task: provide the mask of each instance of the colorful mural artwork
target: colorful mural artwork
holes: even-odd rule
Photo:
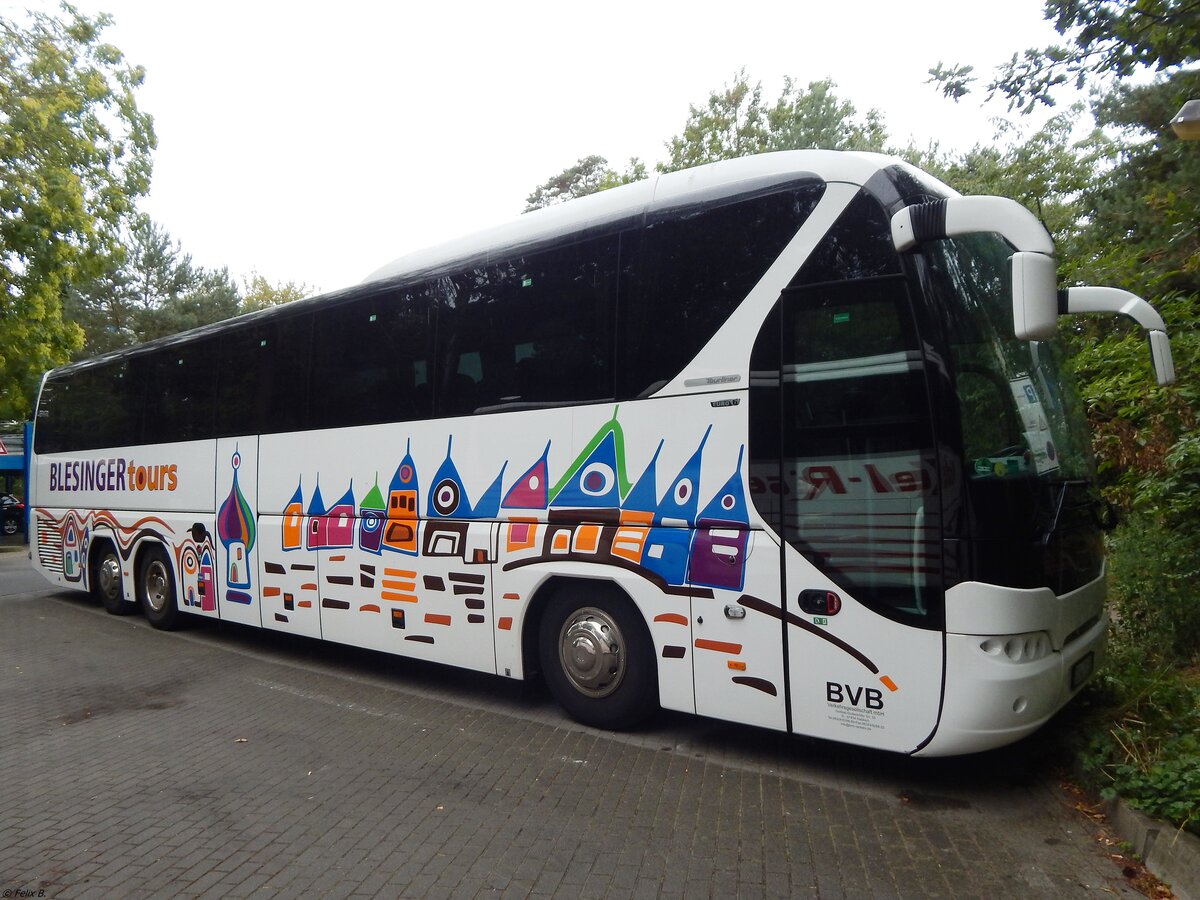
[[[711,424],[661,497],[657,488],[657,465],[665,443],[662,439],[636,483],[626,477],[624,436],[615,409],[612,418],[601,426],[552,487],[549,482],[549,441],[540,455],[505,489],[506,460],[491,483],[473,503],[453,458],[453,436],[448,437],[445,456],[431,479],[423,519],[417,513],[421,499],[418,473],[410,441],[388,487],[386,501],[377,480],[356,508],[352,483],[338,502],[327,509],[321,496],[319,476],[305,512],[301,482],[284,509],[283,550],[354,548],[379,556],[384,550],[415,556],[457,558],[468,564],[496,561],[498,550],[468,524],[473,521],[501,521],[507,568],[571,559],[623,567],[635,571],[669,593],[742,589],[744,578],[750,513],[743,488],[744,445],[722,487],[700,508],[701,467]]]
[[[180,600],[185,610],[211,613],[217,609],[217,590],[215,560],[216,555],[211,535],[203,526],[197,523],[187,534],[181,543],[173,545],[180,581]]]
[[[409,555],[418,555],[417,534],[417,506],[419,490],[415,464],[411,456],[411,444],[399,465],[389,486],[387,520],[384,526],[383,546],[389,550]]]
[[[94,539],[112,540],[121,559],[127,561],[131,559],[134,548],[142,538],[162,539],[166,535],[174,535],[173,530],[164,520],[156,516],[143,516],[127,526],[121,524],[110,510],[98,510],[83,512],[68,510],[62,517],[55,517],[44,510],[38,509],[37,558],[40,565],[52,572],[61,572],[65,580],[90,588],[85,562]]]
[[[233,478],[230,493],[219,508],[217,518],[217,533],[226,553],[226,599],[232,602],[247,604],[252,603],[252,595],[247,592],[253,582],[249,554],[255,543],[256,529],[253,511],[240,490],[238,479],[238,470],[241,464],[241,454],[236,448],[232,458]]]

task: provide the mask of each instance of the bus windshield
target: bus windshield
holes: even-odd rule
[[[934,242],[926,250],[935,290],[940,296],[947,321],[961,415],[962,445],[967,478],[1045,477],[1055,480],[1082,480],[1092,476],[1092,460],[1077,395],[1056,346],[1022,341],[1013,337],[1011,286],[1008,262],[1013,250],[995,235],[981,234]]]
[[[968,513],[963,535],[973,539],[974,579],[1017,587],[1051,587],[1060,592],[1078,587],[1099,575],[1101,563],[1097,501],[1091,485],[1093,466],[1082,405],[1058,348],[1048,343],[1020,341],[1013,334],[1009,259],[1013,250],[995,234],[977,234],[931,242],[923,249],[929,274],[928,287],[946,322],[949,353],[959,410],[959,443]]]

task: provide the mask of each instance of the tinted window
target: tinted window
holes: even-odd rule
[[[270,370],[270,382],[265,409],[262,415],[262,428],[264,432],[281,432],[308,428],[308,393],[312,346],[313,313],[306,312],[277,320],[265,329],[259,340],[266,340],[264,363]]]
[[[427,378],[432,346],[431,308],[427,297],[420,292],[392,289],[319,310],[314,317],[314,342],[309,404],[310,427],[325,428],[429,418],[433,403]]]
[[[866,192],[859,192],[807,259],[797,275],[794,285],[807,284],[862,278],[900,273],[900,262],[891,235],[890,219],[877,201]]]
[[[940,624],[942,587],[938,477],[923,356],[905,276],[878,273],[899,270],[894,251],[885,252],[886,220],[874,203],[854,203],[821,242],[760,332],[751,360],[751,494],[763,517],[801,554],[856,599],[893,618],[935,628]]]
[[[221,335],[219,342],[216,393],[214,416],[214,434],[218,437],[257,433],[269,400],[272,378],[271,355],[274,349],[270,341],[274,330],[271,326],[259,324],[239,327]]]
[[[450,416],[494,409],[594,401],[613,398],[613,320],[615,312],[618,240],[614,236],[502,261],[438,281],[437,414]]]
[[[163,348],[156,353],[135,357],[130,362],[131,367],[145,384],[146,394],[142,417],[141,443],[164,443],[208,438],[212,436],[216,370],[217,338],[207,338],[202,340]]]
[[[674,210],[651,219],[641,232],[626,232],[621,245],[622,274],[618,344],[618,395],[623,398],[643,396],[657,389],[676,376],[716,332],[766,272],[811,213],[823,193],[825,185],[816,183],[764,196],[686,211]]]
[[[142,387],[126,360],[118,360],[47,380],[43,389],[37,416],[35,446],[38,453],[48,453],[121,446],[138,443],[140,439],[140,416],[142,404]]]

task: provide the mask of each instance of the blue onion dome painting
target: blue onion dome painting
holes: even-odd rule
[[[254,545],[256,534],[253,511],[240,490],[238,476],[241,460],[240,453],[236,448],[232,457],[233,479],[230,492],[218,511],[217,522],[217,533],[227,553],[227,585],[232,588],[247,588],[251,585],[248,555]]]

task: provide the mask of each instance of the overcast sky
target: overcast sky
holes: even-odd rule
[[[882,112],[893,140],[962,149],[991,139],[990,117],[1005,112],[1002,105],[980,110],[978,98],[952,105],[925,83],[928,69],[939,61],[972,63],[983,76],[1014,53],[1057,37],[1041,16],[1042,0],[882,0],[658,3],[648,0],[577,4],[562,2],[329,2],[230,0],[74,0],[84,13],[110,12],[116,21],[105,36],[148,73],[138,103],[153,115],[158,138],[152,191],[144,207],[204,267],[227,266],[237,280],[255,270],[273,281],[293,280],[324,291],[349,286],[397,256],[517,216],[533,188],[583,156],[600,153],[618,168],[632,155],[651,165],[664,157],[663,142],[681,130],[690,104],[701,104],[743,67],[773,101],[788,74],[800,83],[832,77],[841,98]],[[7,16],[26,6],[52,10],[56,4],[0,2]]]

